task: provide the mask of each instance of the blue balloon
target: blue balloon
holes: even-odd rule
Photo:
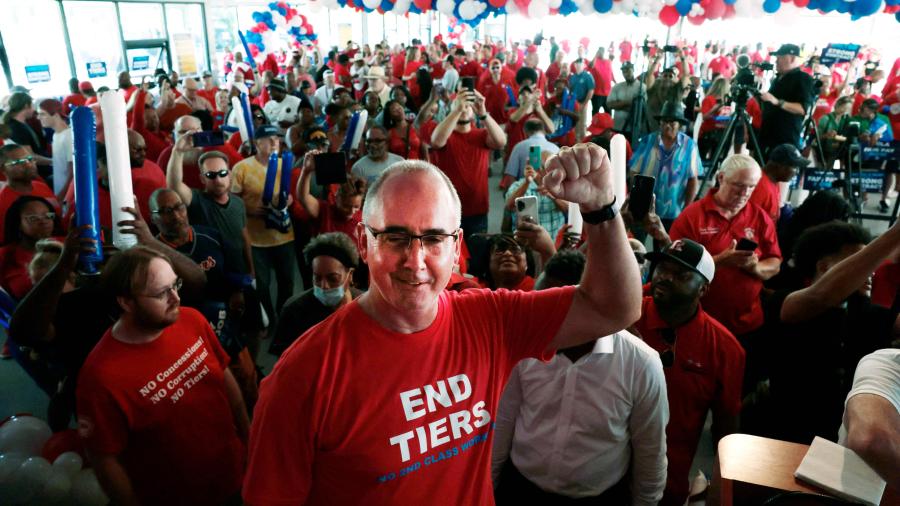
[[[609,12],[612,8],[613,4],[613,0],[594,0],[593,2],[595,10],[600,13],[604,13]]]
[[[821,0],[819,9],[827,13],[835,10],[840,0]]]
[[[247,32],[246,37],[247,41],[251,43],[259,43],[262,41],[262,37],[259,33],[251,32]]]
[[[898,21],[896,22],[900,22],[900,12],[896,12],[898,13],[895,13],[895,19]]]
[[[264,22],[266,23],[266,24],[270,30],[275,30],[276,28],[276,26],[274,22],[270,19]]]
[[[257,45],[259,51],[261,52],[265,52],[265,45],[261,42],[255,44]]]
[[[391,11],[394,7],[394,3],[388,0],[383,0],[380,6],[380,7],[383,11],[387,12]]]
[[[675,5],[675,8],[681,16],[687,16],[690,12],[693,4],[692,0],[678,0]]]
[[[727,5],[733,5],[738,1],[736,0],[724,0],[724,3]]]
[[[262,13],[260,12],[253,12],[251,16],[255,24],[263,21]]]
[[[572,0],[563,0],[561,4],[559,9],[559,13],[565,16],[575,13],[579,11],[578,5]]]
[[[836,6],[835,10],[840,13],[844,14],[850,11],[851,4],[844,1],[840,1]]]
[[[763,10],[767,13],[773,13],[777,12],[780,8],[781,4],[781,0],[766,0],[763,4]]]
[[[276,9],[282,16],[286,16],[288,10],[282,7],[280,7]]]
[[[276,10],[278,6],[277,2],[272,2],[268,3],[269,10]]]
[[[858,0],[851,5],[849,11],[852,15],[856,19],[874,14],[880,10],[882,5],[882,0]]]

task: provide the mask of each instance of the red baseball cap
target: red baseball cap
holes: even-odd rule
[[[591,125],[586,130],[593,136],[600,135],[609,129],[613,128],[614,124],[612,116],[607,113],[598,113],[593,116]]]
[[[88,81],[83,81],[79,83],[79,90],[84,91],[94,90],[92,84]]]
[[[38,108],[44,111],[48,114],[52,116],[57,114],[65,118],[67,115],[63,108],[62,103],[55,99],[45,99],[38,103]]]

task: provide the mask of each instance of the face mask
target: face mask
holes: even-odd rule
[[[314,286],[313,296],[317,299],[324,305],[331,308],[336,307],[342,300],[344,296],[344,286],[342,285],[332,289],[323,289],[318,286]]]

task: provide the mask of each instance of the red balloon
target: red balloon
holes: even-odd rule
[[[687,18],[689,22],[695,25],[701,25],[705,20],[704,16],[688,16]]]
[[[705,12],[705,17],[708,19],[717,19],[722,17],[725,11],[725,5],[723,0],[708,0],[703,4]]]
[[[494,7],[496,8],[500,8],[505,6],[507,2],[507,0],[488,0],[489,4]]]
[[[431,9],[431,0],[414,0],[414,3],[419,10],[424,11],[422,12],[427,11]]]
[[[807,7],[809,3],[809,0],[794,0],[794,4],[798,7],[803,8]]]
[[[268,25],[265,22],[261,22],[257,24],[258,32],[256,33],[263,33],[268,31],[269,29]]]
[[[255,58],[260,52],[260,51],[257,45],[253,43],[248,44],[248,45],[251,55],[251,56]]]
[[[674,6],[665,6],[660,10],[659,17],[660,21],[665,25],[670,27],[675,25],[678,21],[680,15],[677,10]]]
[[[86,461],[86,455],[80,437],[75,429],[68,429],[63,431],[54,433],[47,441],[44,445],[41,452],[41,456],[51,463],[61,454],[67,452],[73,452],[77,453]]]
[[[727,4],[725,7],[725,11],[722,17],[722,19],[728,19],[732,18],[736,15],[736,11],[734,5],[732,4]]]
[[[258,26],[254,26],[250,28],[250,31],[254,33],[259,33],[259,29]]]

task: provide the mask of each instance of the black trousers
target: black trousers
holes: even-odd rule
[[[628,486],[628,475],[598,496],[579,498],[572,498],[545,491],[523,476],[513,464],[511,460],[507,460],[499,479],[495,493],[495,501],[497,506],[531,504],[560,506],[573,505],[612,506],[623,506],[631,504],[630,492]]]

